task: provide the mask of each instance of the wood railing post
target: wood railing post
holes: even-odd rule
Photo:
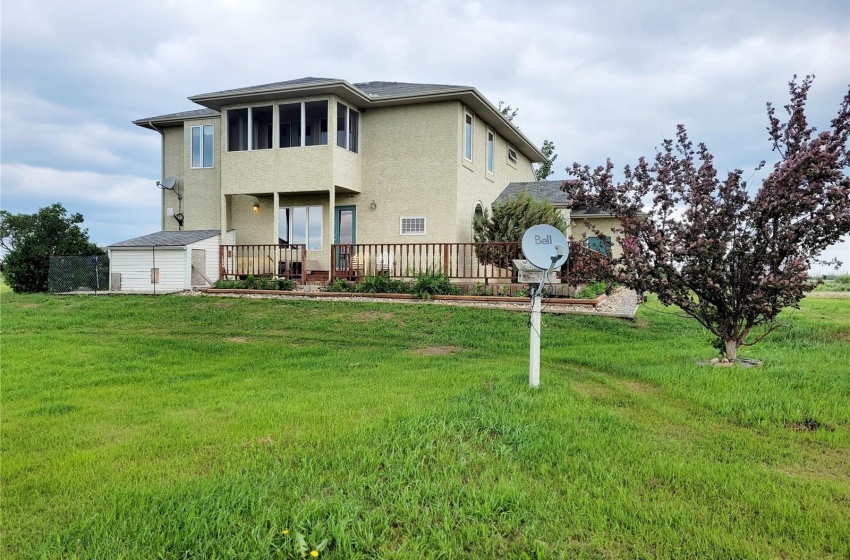
[[[302,284],[306,284],[307,272],[306,268],[307,252],[306,244],[301,246],[301,280]]]
[[[339,246],[332,243],[331,248],[331,257],[329,277],[329,281],[332,282],[336,275],[336,265],[338,256],[337,253]]]

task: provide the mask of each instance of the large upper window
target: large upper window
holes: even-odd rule
[[[487,133],[486,158],[486,171],[491,174],[495,173],[494,172],[494,154],[495,136],[492,130],[488,130]]]
[[[464,158],[471,162],[473,157],[473,118],[471,114],[465,112],[464,131]]]
[[[359,113],[343,104],[338,102],[337,107],[337,144],[339,147],[346,148],[351,151],[357,153],[359,148]]]
[[[280,131],[280,148],[301,147],[301,103],[289,103],[279,105]]]
[[[328,103],[326,99],[321,101],[300,102],[283,104],[279,105],[280,129],[280,148],[320,145],[326,145],[328,141]]]
[[[227,118],[228,128],[227,132],[228,138],[228,151],[241,151],[249,149],[248,121],[249,113],[247,108],[241,109],[227,109]]]
[[[279,240],[281,244],[304,245],[311,251],[317,251],[322,249],[323,216],[321,206],[302,206],[296,207],[279,208]]]
[[[240,151],[272,148],[272,126],[273,119],[271,106],[258,107],[227,110],[228,136],[228,151]]]
[[[319,101],[304,102],[305,125],[304,146],[325,145],[328,143],[328,100],[323,100]]]
[[[214,129],[214,125],[204,125],[200,126],[191,126],[191,168],[209,168],[213,167]]]
[[[273,127],[273,110],[272,106],[265,106],[263,107],[256,107],[252,108],[252,143],[250,149],[272,149]]]

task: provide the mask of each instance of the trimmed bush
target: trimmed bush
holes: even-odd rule
[[[449,279],[440,271],[433,269],[427,272],[419,274],[412,288],[411,292],[414,297],[422,299],[427,299],[434,295],[455,295],[460,293],[459,288],[451,284]]]

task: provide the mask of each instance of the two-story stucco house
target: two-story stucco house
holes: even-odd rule
[[[135,120],[134,124],[158,132],[162,138],[162,177],[176,177],[175,188],[162,191],[161,220],[163,231],[218,231],[221,244],[274,244],[306,246],[308,269],[327,272],[331,263],[330,245],[337,243],[452,243],[472,241],[472,216],[491,205],[509,183],[535,180],[531,164],[545,160],[539,149],[474,87],[390,82],[350,83],[342,79],[306,78],[197,95],[188,98],[204,108]]]

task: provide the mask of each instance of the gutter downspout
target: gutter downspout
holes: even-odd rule
[[[164,132],[153,125],[152,121],[149,121],[147,126],[161,134],[161,181],[164,176],[164,158],[165,154],[164,139]],[[160,207],[161,217],[161,231],[165,231],[165,216],[163,211],[164,201],[164,190],[161,190],[161,203]]]

